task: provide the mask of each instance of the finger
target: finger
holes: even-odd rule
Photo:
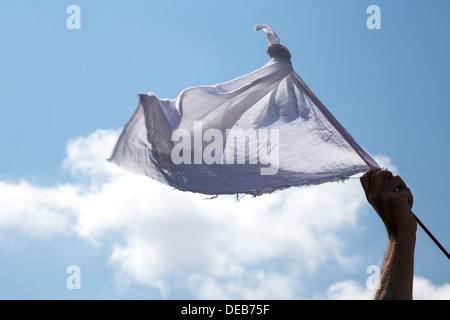
[[[412,210],[413,204],[413,196],[409,188],[406,187],[406,188],[399,189],[399,190],[395,192],[395,194],[400,196],[404,196],[408,202],[409,205]]]
[[[393,174],[389,170],[385,169],[382,169],[375,173],[371,176],[371,188],[377,190],[382,190],[386,183],[386,181],[390,180]]]
[[[371,176],[374,171],[378,171],[380,169],[373,169],[366,172],[360,177],[360,181],[362,185],[365,190],[368,190],[370,186],[370,180]]]
[[[370,190],[371,180],[371,176],[372,174],[381,169],[373,169],[366,172],[360,177],[360,181],[366,195],[367,200],[370,202],[368,196],[368,194]]]
[[[408,203],[411,209],[413,208],[414,199],[412,193],[410,193],[410,195],[408,197]]]
[[[398,190],[400,191],[399,192],[403,190],[407,190],[408,202],[409,205],[412,210],[413,205],[414,201],[414,200],[411,190],[407,187],[403,189]]]
[[[385,186],[384,191],[389,192],[395,191],[395,190],[407,188],[406,184],[399,175],[395,175],[387,182]]]

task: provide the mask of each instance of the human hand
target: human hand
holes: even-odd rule
[[[385,225],[389,238],[397,238],[403,235],[414,238],[417,227],[417,224],[414,215],[411,210],[413,205],[413,197],[410,190],[399,176],[393,174],[387,169],[376,169],[366,172],[360,179],[361,183],[368,201],[379,215]]]

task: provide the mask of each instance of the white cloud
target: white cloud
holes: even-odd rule
[[[450,300],[450,284],[446,283],[439,286],[434,284],[429,280],[422,277],[414,277],[413,293],[414,299],[419,300]]]
[[[56,234],[62,234],[69,231],[70,222],[73,216],[71,205],[79,189],[76,185],[63,185],[53,188],[44,188],[36,187],[25,181],[18,183],[7,183],[0,181],[0,193],[1,197],[0,204],[0,230],[6,228],[18,231],[27,236],[52,236]]]
[[[330,285],[326,293],[326,298],[332,300],[369,300],[373,299],[375,291],[367,288],[363,286],[358,282],[353,280],[346,280],[348,281],[343,281]]]
[[[188,288],[192,291],[196,292],[199,299],[222,299],[255,299],[259,300],[274,299],[294,299],[298,298],[298,287],[301,286],[296,278],[290,275],[274,273],[267,273],[262,270],[249,270],[233,281],[219,281],[211,277],[204,277],[201,275],[191,275],[188,280]]]
[[[358,282],[353,280],[346,280],[348,281],[343,281],[330,285],[326,293],[326,298],[333,300],[362,300],[373,299],[376,290],[369,289]],[[415,276],[413,280],[413,298],[416,300],[450,300],[450,284],[446,283],[439,286],[434,284],[429,280],[419,276]]]
[[[107,244],[113,249],[108,262],[117,269],[116,280],[123,284],[138,283],[158,288],[163,296],[170,298],[173,291],[181,287],[200,299],[283,299],[298,298],[301,287],[300,274],[314,274],[319,267],[327,263],[348,269],[359,259],[345,252],[346,245],[341,236],[342,232],[356,230],[361,207],[366,203],[358,179],[306,188],[294,188],[255,198],[245,197],[238,202],[231,196],[223,196],[213,200],[205,200],[197,194],[181,192],[147,178],[131,174],[106,161],[118,137],[119,131],[98,130],[89,136],[69,141],[63,166],[76,177],[76,182],[46,187],[36,186],[26,182],[14,183],[0,182],[0,231],[13,230],[30,237],[55,236],[75,234],[93,243]],[[337,284],[326,292],[329,298],[363,296],[365,291],[352,282]],[[116,241],[111,235],[118,235],[121,241]]]
[[[120,130],[115,131],[109,130],[98,130],[87,137],[82,137],[69,140],[67,144],[67,156],[63,163],[63,167],[75,175],[81,174],[82,175],[87,176],[91,179],[99,177],[111,176],[115,176],[121,172],[113,165],[109,165],[106,161],[111,155],[112,149],[118,138]]]

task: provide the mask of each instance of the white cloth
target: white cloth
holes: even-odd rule
[[[292,68],[289,50],[281,44],[276,32],[265,25],[258,25],[254,31],[263,30],[271,43],[267,51],[273,59],[261,68],[251,73],[222,84],[185,89],[175,100],[160,99],[152,93],[140,94],[138,108],[124,129],[117,144],[110,161],[134,173],[145,175],[181,190],[213,195],[244,193],[258,195],[293,186],[310,185],[345,179],[352,175],[380,167],[359,145],[319,100]]]

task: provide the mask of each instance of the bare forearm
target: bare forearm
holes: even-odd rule
[[[408,235],[403,235],[395,237],[390,237],[385,259],[381,274],[380,282],[380,286],[375,295],[375,300],[408,300],[412,299],[413,285],[413,269],[415,240],[415,234]]]

